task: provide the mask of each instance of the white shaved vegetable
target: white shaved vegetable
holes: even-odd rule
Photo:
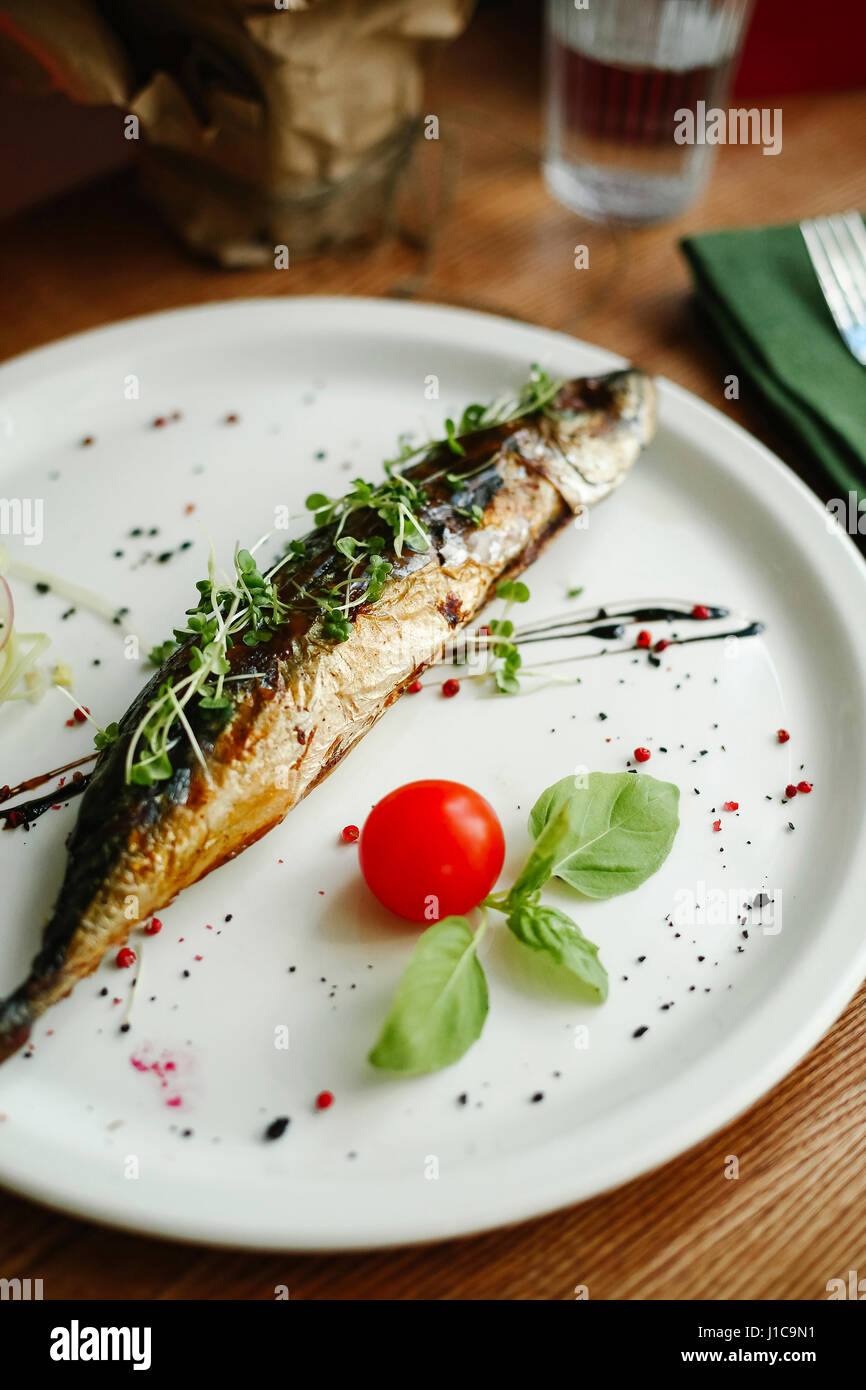
[[[4,648],[12,632],[14,623],[14,607],[11,590],[0,574],[0,652]]]
[[[40,699],[46,685],[44,677],[35,664],[50,644],[50,639],[43,633],[16,633],[14,625],[14,604],[11,589],[2,574],[10,569],[7,550],[0,544],[0,705],[11,699],[28,699],[34,702]]]
[[[14,606],[11,589],[4,575],[38,586],[44,586],[57,596],[115,625],[125,610],[121,610],[92,590],[64,579],[39,567],[13,559],[4,545],[0,542],[0,706],[10,699],[27,699],[34,703],[41,699],[46,689],[51,685],[67,691],[74,687],[73,671],[63,660],[56,663],[50,677],[36,664],[50,645],[50,639],[46,634],[16,632],[14,624]]]
[[[27,698],[33,700],[40,698],[44,688],[35,670],[35,664],[50,645],[50,639],[44,633],[16,633],[13,629],[0,655],[0,706],[7,700]]]
[[[92,590],[66,580],[39,567],[9,558],[4,548],[0,545],[0,574],[4,573],[13,578],[36,584],[44,584],[55,594],[109,621],[113,622],[118,612],[117,606],[110,603]]]

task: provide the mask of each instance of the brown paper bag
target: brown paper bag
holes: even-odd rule
[[[18,42],[18,76],[63,86],[76,100],[117,103],[138,121],[124,123],[126,135],[140,136],[144,184],[174,229],[190,248],[228,267],[272,262],[278,246],[299,255],[375,233],[385,224],[401,174],[407,166],[421,125],[425,70],[436,47],[461,32],[470,17],[474,0],[171,0],[104,0],[98,9],[82,0],[5,1],[17,32],[0,34],[0,60],[8,71]]]

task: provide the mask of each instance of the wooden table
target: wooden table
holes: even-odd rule
[[[861,1050],[866,1021],[865,989],[814,1052],[772,1093],[726,1129],[673,1163],[606,1196],[513,1229],[431,1247],[336,1257],[224,1253],[115,1233],[0,1195],[0,1274],[42,1277],[46,1297],[271,1299],[276,1284],[288,1284],[293,1299],[571,1299],[575,1284],[587,1284],[594,1299],[821,1299],[828,1279],[866,1266],[866,1077]],[[573,331],[689,388],[756,434],[820,491],[822,486],[804,453],[771,420],[743,377],[739,401],[724,399],[724,377],[735,370],[693,312],[677,238],[693,230],[813,215],[866,204],[866,182],[860,134],[866,124],[866,93],[801,96],[784,101],[784,149],[775,159],[752,146],[722,150],[708,194],[677,222],[618,238],[571,217],[546,195],[537,171],[538,109],[537,66],[531,35],[515,43],[498,10],[485,12],[448,54],[433,82],[426,110],[439,115],[442,141],[422,152],[421,173],[432,186],[444,161],[445,183],[453,183],[458,146],[463,166],[450,216],[439,224],[421,297],[468,302]],[[0,358],[111,320],[186,304],[246,296],[317,293],[384,294],[418,274],[419,256],[391,239],[372,251],[331,256],[281,271],[222,272],[192,261],[175,245],[124,174],[76,193],[0,229],[0,277],[4,286]],[[572,268],[576,244],[589,245],[590,270]],[[740,1180],[724,1179],[725,1159],[739,1156]]]

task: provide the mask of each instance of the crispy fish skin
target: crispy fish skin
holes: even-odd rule
[[[295,610],[267,645],[231,647],[233,707],[228,721],[214,728],[202,712],[190,716],[207,768],[206,776],[185,738],[172,750],[173,777],[146,788],[125,783],[124,764],[129,741],[151,698],[168,676],[182,677],[188,668],[188,646],[175,652],[130,708],[121,723],[119,740],[100,755],[70,840],[68,866],[56,907],[27,980],[0,1005],[0,1062],[27,1041],[34,1020],[96,968],[106,952],[125,943],[131,928],[168,904],[176,894],[260,838],[328,774],[488,600],[502,579],[520,573],[576,514],[618,487],[656,428],[656,392],[652,380],[635,368],[566,383],[548,411],[464,436],[462,457],[439,446],[404,474],[418,484],[446,469],[465,478],[463,488],[432,479],[419,512],[433,543],[432,550],[389,555],[394,565],[378,602],[357,607],[346,642],[324,639],[319,619]],[[326,582],[335,562],[332,528],[322,527],[307,540],[311,580]],[[473,505],[483,510],[479,526],[466,518]]]

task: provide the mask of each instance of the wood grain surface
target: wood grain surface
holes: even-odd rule
[[[375,246],[274,270],[226,272],[193,261],[178,247],[124,174],[76,192],[0,228],[0,359],[105,322],[186,304],[260,295],[418,293],[418,297],[483,307],[572,331],[696,392],[765,441],[821,493],[824,486],[804,452],[768,416],[743,376],[739,401],[724,399],[724,377],[738,368],[718,348],[694,311],[677,239],[699,229],[792,219],[866,205],[862,134],[866,121],[866,93],[812,94],[783,100],[784,151],[772,159],[753,146],[723,149],[705,197],[676,222],[623,235],[581,221],[552,202],[538,174],[538,64],[534,32],[521,30],[516,10],[486,10],[443,61],[431,84],[427,110],[439,116],[441,139],[421,151],[404,212],[427,246],[394,236]],[[0,1194],[0,1275],[43,1278],[45,1298],[272,1299],[275,1284],[288,1285],[293,1299],[572,1299],[576,1285],[586,1285],[593,1299],[822,1299],[829,1279],[866,1266],[866,1079],[862,1043],[866,1018],[864,989],[822,1042],[780,1086],[725,1130],[661,1169],[598,1199],[518,1227],[439,1245],[348,1256],[257,1255],[170,1244],[109,1231]],[[574,246],[589,246],[590,269],[574,270]],[[729,1154],[739,1159],[739,1179],[724,1177]],[[418,210],[423,193],[434,210],[425,218]]]

